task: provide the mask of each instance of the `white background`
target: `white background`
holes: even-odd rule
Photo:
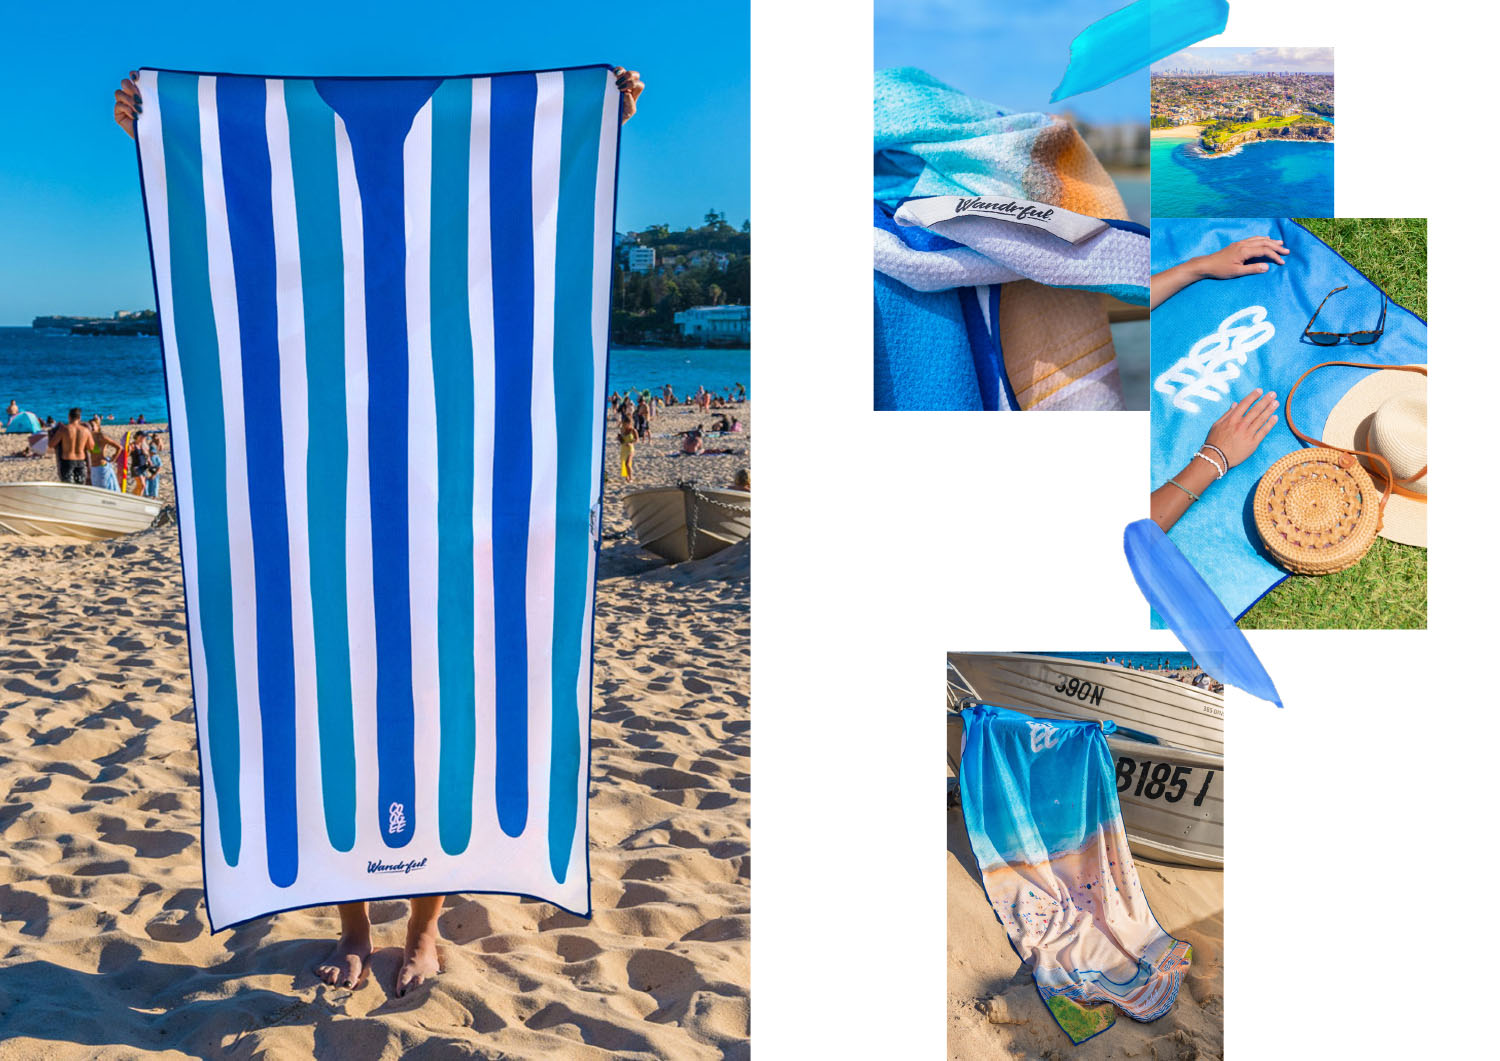
[[[753,670],[755,729],[754,1045],[760,1057],[941,1057],[946,1050],[942,659],[949,648],[1175,649],[1170,633],[1153,632],[1120,550],[1123,525],[1146,514],[1147,414],[871,414],[870,182],[870,6],[756,3],[753,18],[753,190],[756,210],[756,524]],[[1226,949],[1227,1051],[1231,1057],[1468,1057],[1490,1050],[1482,1020],[1500,942],[1493,894],[1496,787],[1500,779],[1495,646],[1500,302],[1495,286],[1494,149],[1494,15],[1487,6],[1233,2],[1229,33],[1204,43],[1335,46],[1338,128],[1336,205],[1341,216],[1429,216],[1433,503],[1427,632],[1252,632],[1249,636],[1288,704],[1284,712],[1230,689]]]

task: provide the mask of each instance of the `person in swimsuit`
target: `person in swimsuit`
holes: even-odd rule
[[[403,961],[396,976],[395,993],[400,996],[440,971],[437,943],[439,935],[438,919],[445,899],[443,895],[413,897],[407,927]],[[331,956],[316,967],[317,975],[327,984],[353,988],[362,983],[369,971],[369,961],[372,949],[368,902],[339,903],[341,935]],[[114,94],[114,119],[131,138],[135,138],[137,118],[141,112],[141,96],[135,82],[138,72],[132,71]],[[616,85],[621,93],[621,124],[635,115],[644,84],[638,71],[617,67],[613,70]]]
[[[81,421],[81,409],[71,408],[67,424],[58,424],[49,434],[48,446],[56,449],[60,482],[89,485],[89,471],[88,452],[93,443],[93,433]]]
[[[617,439],[620,445],[621,473],[622,478],[629,482],[633,477],[633,457],[635,446],[639,436],[629,420],[622,418]]]
[[[152,435],[147,450],[147,459],[148,465],[146,470],[144,496],[155,500],[159,495],[159,478],[162,465],[157,438]]]
[[[117,492],[121,489],[115,472],[113,460],[124,448],[120,443],[104,434],[101,418],[96,414],[91,420],[89,425],[92,435],[88,456],[91,483],[96,487]],[[106,455],[105,448],[112,448],[115,453]]]
[[[129,492],[140,497],[146,493],[146,482],[150,466],[150,459],[145,436],[138,433],[131,442],[129,456]]]

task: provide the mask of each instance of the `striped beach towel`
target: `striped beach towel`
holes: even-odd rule
[[[1112,1027],[1117,1009],[1139,1022],[1153,1021],[1171,1010],[1191,960],[1191,946],[1166,934],[1152,914],[1129,849],[1117,797],[1115,770],[1104,732],[1114,723],[1037,719],[1005,708],[980,704],[963,710],[964,740],[960,768],[960,791],[968,837],[989,900],[1015,951],[1032,973],[1039,996],[1060,1027],[1076,1044]]]
[[[590,911],[586,832],[593,598],[620,96],[608,67],[428,79],[278,78],[141,70],[140,164],[166,367],[202,783],[204,872],[211,928],[312,904],[454,891],[524,893],[585,915]]]

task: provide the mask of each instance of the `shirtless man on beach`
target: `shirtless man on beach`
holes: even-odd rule
[[[399,997],[440,971],[437,944],[439,934],[438,919],[445,897],[441,895],[412,897],[407,928],[403,962],[396,978],[395,993]],[[339,904],[341,936],[332,955],[315,970],[328,985],[354,988],[360,985],[368,973],[372,946],[368,902]],[[133,70],[114,94],[114,119],[134,140],[136,120],[140,114],[141,96],[134,82],[138,72]],[[638,71],[615,67],[616,85],[622,93],[621,122],[627,121],[636,113],[638,100],[645,86]]]
[[[58,425],[49,433],[48,446],[58,450],[59,479],[63,482],[89,486],[88,456],[94,440],[92,431],[81,422],[81,409],[73,408],[69,410],[68,423]]]

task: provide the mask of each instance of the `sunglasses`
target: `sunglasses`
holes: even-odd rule
[[[1379,320],[1374,330],[1369,330],[1346,333],[1313,331],[1312,327],[1326,302],[1335,294],[1348,288],[1346,284],[1332,290],[1325,297],[1304,330],[1303,337],[1315,344],[1322,346],[1335,346],[1345,339],[1352,345],[1370,345],[1377,341],[1383,333],[1386,311],[1387,298],[1382,291],[1382,303]]]

